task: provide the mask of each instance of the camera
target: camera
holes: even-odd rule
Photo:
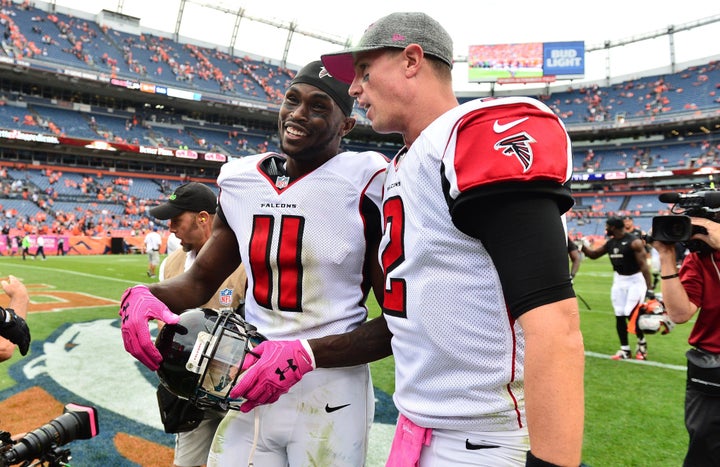
[[[671,210],[675,215],[653,217],[651,235],[647,236],[646,241],[650,242],[655,240],[670,243],[681,243],[692,252],[709,252],[713,250],[704,242],[691,237],[698,233],[707,234],[707,230],[702,227],[692,225],[690,217],[700,217],[714,220],[720,206],[720,192],[713,190],[700,190],[685,194],[677,193],[662,193],[659,197],[660,202],[675,203]]]
[[[51,466],[65,466],[70,459],[70,449],[61,449],[62,446],[76,439],[89,439],[97,435],[99,431],[96,408],[89,406],[84,406],[70,402],[64,408],[64,413],[43,426],[28,433],[17,441],[12,440],[9,432],[0,431],[0,467],[4,467],[21,463],[21,465],[30,465],[30,461],[36,459]]]
[[[657,216],[653,218],[652,227],[652,235],[647,237],[650,241],[655,240],[668,243],[685,242],[689,241],[694,233],[707,233],[704,228],[693,226],[689,215],[683,215],[671,216]]]

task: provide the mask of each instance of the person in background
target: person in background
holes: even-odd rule
[[[700,250],[690,252],[684,259],[678,272],[675,244],[655,240],[652,245],[658,252],[660,259],[661,289],[665,311],[675,324],[685,323],[694,318],[694,323],[688,339],[691,349],[686,352],[687,362],[687,380],[685,390],[685,425],[689,435],[689,441],[683,467],[706,467],[717,466],[720,458],[720,295],[720,276],[718,272],[720,261],[720,224],[710,219],[691,217],[692,225],[707,229],[708,234],[694,234],[692,238],[706,243]]]
[[[5,236],[6,241],[6,245],[7,251],[10,256],[13,256],[11,246],[12,245],[10,231],[11,231],[9,223],[5,222],[3,225],[2,230],[2,235]],[[0,209],[0,214],[2,214],[2,209]]]
[[[38,234],[36,238],[36,251],[34,255],[34,258],[41,254],[43,262],[46,258],[44,250],[45,240],[43,236],[39,234]]]
[[[16,345],[23,356],[27,354],[31,340],[30,331],[25,320],[27,316],[27,312],[29,303],[29,296],[25,285],[14,276],[10,274],[7,279],[3,279],[0,283],[4,292],[9,298],[9,303],[0,307],[0,361],[4,361],[10,359],[14,352]]]
[[[147,276],[154,279],[156,276],[156,270],[160,263],[160,259],[159,250],[163,241],[158,231],[158,227],[154,226],[145,236],[144,241],[145,250],[148,258],[148,265]]]
[[[661,266],[659,254],[656,249],[652,245],[652,243],[647,243],[647,247],[649,248],[649,265],[650,271],[652,278],[652,284],[649,290],[654,293],[660,281],[660,270]]]
[[[16,235],[14,235],[10,240],[10,256],[14,256],[18,253],[21,242],[22,241],[20,237]]]
[[[623,221],[626,231],[642,240],[646,253],[646,257],[650,270],[651,275],[653,279],[648,291],[654,291],[659,281],[659,261],[656,252],[653,251],[653,246],[646,241],[647,235],[640,227],[635,224],[633,218],[630,216],[624,216]]]
[[[171,231],[167,238],[166,245],[166,249],[167,257],[161,261],[158,271],[158,276],[161,281],[164,276],[164,270],[168,259],[172,253],[182,248],[182,244],[180,239]]]
[[[344,366],[377,358],[391,347],[396,369],[394,400],[400,414],[387,466],[459,465],[576,466],[580,464],[584,415],[584,355],[578,306],[568,273],[565,213],[574,204],[567,183],[573,170],[569,135],[553,111],[537,100],[521,97],[478,99],[459,105],[452,88],[453,45],[450,36],[439,23],[424,13],[400,12],[378,19],[366,30],[357,47],[321,57],[329,74],[350,84],[350,91],[378,133],[400,133],[406,144],[389,165],[383,191],[384,232],[379,254],[385,272],[383,315],[348,333],[307,340],[307,355],[316,365],[302,367],[280,380],[277,371],[299,343],[291,341],[262,343],[256,349],[260,359],[249,358],[249,369],[230,394],[248,399],[241,411],[268,402],[282,403],[292,382],[309,377],[313,368]]]
[[[571,263],[570,270],[570,279],[574,280],[582,262],[582,257],[579,250],[578,246],[568,236],[568,255]]]
[[[176,236],[174,232],[171,231],[167,239],[166,245],[166,255],[170,255],[176,250],[182,247],[180,239]]]
[[[612,358],[616,360],[633,358],[629,342],[627,323],[633,310],[636,306],[644,301],[648,292],[651,288],[650,272],[643,240],[634,235],[627,232],[623,220],[613,216],[606,219],[606,235],[610,238],[602,245],[593,250],[583,243],[581,251],[589,258],[594,260],[606,254],[608,255],[614,272],[611,290],[611,298],[616,320],[616,329],[620,344],[620,348]],[[636,328],[637,344],[635,358],[639,360],[647,360],[647,343],[643,332]]]
[[[645,233],[640,227],[635,224],[633,218],[630,216],[625,216],[623,219],[623,223],[626,231],[631,234],[641,239],[644,239]]]
[[[31,256],[34,260],[34,256],[31,255],[29,250],[31,245],[31,240],[29,234],[25,233],[21,240],[22,256],[23,260],[27,260],[26,259],[27,256]]]
[[[216,195],[207,185],[196,182],[189,182],[176,188],[166,202],[149,210],[149,214],[160,220],[169,220],[171,236],[175,237],[180,247],[166,257],[161,265],[158,280],[163,281],[175,277],[190,268],[203,245],[209,240],[216,211],[217,201]],[[174,467],[198,467],[205,465],[215,432],[226,412],[208,409],[199,425],[194,429],[177,433],[174,454]],[[228,308],[239,309],[244,302],[246,284],[247,278],[243,266],[240,266],[223,282],[209,301],[202,307],[215,309]],[[161,399],[172,410],[180,410],[184,403],[160,385],[158,391],[162,393]]]
[[[220,196],[211,236],[187,272],[153,285],[132,287],[124,293],[120,311],[125,349],[154,371],[163,359],[150,340],[147,319],[160,319],[168,323],[178,322],[176,314],[207,300],[223,278],[243,262],[248,278],[244,318],[271,341],[291,339],[297,344],[289,354],[275,354],[284,361],[281,377],[294,378],[294,374],[314,366],[301,340],[353,330],[368,320],[367,300],[371,286],[379,303],[383,300],[382,272],[378,260],[378,247],[381,235],[381,212],[382,186],[389,160],[379,152],[347,152],[340,149],[341,140],[354,128],[353,101],[346,85],[334,79],[317,60],[302,67],[286,90],[278,116],[278,134],[282,153],[266,153],[238,158],[222,166],[218,181]],[[364,466],[374,411],[374,393],[368,364],[357,364],[346,368],[318,369],[304,378],[282,401],[247,412],[230,411],[218,427],[208,460],[208,466],[248,465],[292,467],[314,465],[339,467]],[[389,339],[382,352],[389,356]],[[275,353],[267,346],[267,357]]]

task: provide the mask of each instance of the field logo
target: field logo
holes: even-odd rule
[[[116,300],[112,300],[80,292],[55,290],[52,285],[42,284],[26,284],[30,298],[29,313],[38,312],[55,312],[76,309],[107,306],[119,304]]]
[[[88,440],[75,440],[66,445],[78,465],[112,465],[118,467],[161,467],[172,465],[174,436],[163,431],[156,398],[158,377],[135,359],[124,349],[119,317],[61,325],[44,341],[32,340],[30,354],[16,362],[9,368],[9,375],[19,383],[0,392],[0,412],[3,416],[3,430],[20,433],[36,429],[60,415],[62,405],[72,402],[95,407],[98,413],[99,435]],[[112,305],[118,306],[119,302],[76,292],[57,291],[45,284],[27,285],[31,296],[30,312],[43,312]],[[397,414],[390,396],[376,389],[376,415],[371,433],[368,466],[384,465],[391,441]],[[228,288],[221,291],[220,300],[223,305],[231,305],[233,290]],[[157,325],[153,321],[149,326],[153,339],[157,334]],[[10,426],[11,414],[17,422]],[[29,421],[31,411],[36,417]]]

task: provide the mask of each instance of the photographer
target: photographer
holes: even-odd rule
[[[22,355],[26,355],[28,351],[31,338],[25,319],[29,302],[29,298],[25,285],[15,277],[10,275],[7,280],[0,281],[3,291],[10,297],[10,301],[6,308],[0,305],[0,361],[4,361],[10,359],[14,353],[15,345],[17,345]]]
[[[690,239],[705,242],[704,248],[690,248],[691,252],[686,256],[678,273],[675,243],[654,240],[653,245],[660,255],[661,269],[661,289],[666,312],[674,323],[685,323],[697,314],[696,320],[687,342],[694,348],[687,352],[688,364],[685,405],[685,422],[689,435],[689,447],[684,462],[684,466],[702,466],[717,465],[720,458],[720,298],[717,292],[720,287],[720,224],[706,218],[690,217],[692,225],[705,228],[707,233],[694,233]]]

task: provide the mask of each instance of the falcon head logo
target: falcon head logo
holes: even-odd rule
[[[537,141],[525,132],[522,132],[517,134],[507,137],[495,143],[494,149],[501,151],[505,156],[515,156],[522,165],[523,167],[523,172],[527,172],[533,164],[533,153],[531,145]]]

